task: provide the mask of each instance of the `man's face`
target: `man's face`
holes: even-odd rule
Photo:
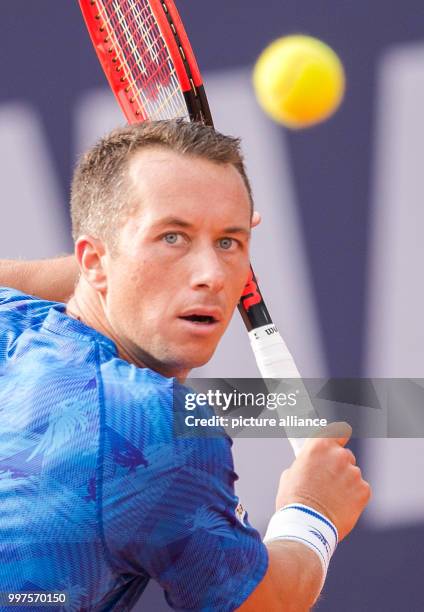
[[[243,290],[249,271],[249,243],[251,224],[251,212],[248,192],[238,171],[232,165],[220,165],[196,157],[184,156],[162,148],[153,148],[138,153],[130,162],[129,175],[137,208],[120,230],[116,253],[106,255],[107,275],[106,316],[128,357],[166,375],[185,376],[191,368],[201,366],[210,359],[229,322]]]

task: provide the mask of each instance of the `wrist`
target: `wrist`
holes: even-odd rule
[[[323,573],[322,586],[324,582],[330,561],[338,542],[338,534],[337,529],[333,523],[325,516],[313,508],[300,503],[292,503],[282,508],[276,512],[270,520],[264,540],[265,543],[277,540],[290,540],[299,542],[311,549],[318,557],[321,563]]]

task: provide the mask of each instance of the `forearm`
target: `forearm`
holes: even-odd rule
[[[74,256],[66,256],[52,259],[28,261],[12,260],[0,260],[0,286],[12,287],[28,294],[52,301],[66,302],[73,293],[79,274],[79,268]]]
[[[307,547],[300,543],[292,541],[277,540],[267,543],[269,558],[269,566],[264,578],[255,590],[239,609],[242,612],[261,612],[265,610],[269,612],[303,612],[311,609],[319,596],[322,582],[323,573],[322,566],[317,555]]]

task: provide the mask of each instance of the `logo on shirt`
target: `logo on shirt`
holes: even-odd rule
[[[246,511],[243,507],[241,503],[239,503],[236,508],[235,511],[235,515],[238,521],[245,527],[246,525],[244,521],[245,521]]]

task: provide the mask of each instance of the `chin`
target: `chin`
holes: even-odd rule
[[[193,369],[202,367],[208,363],[212,357],[213,354],[209,354],[203,357],[199,356],[197,359],[193,359],[192,355],[186,359],[182,359],[177,363],[181,368],[187,371],[193,370]]]
[[[190,371],[194,369],[199,368],[207,364],[210,360],[214,354],[215,350],[201,353],[200,355],[198,350],[197,354],[193,352],[187,352],[183,355],[175,355],[175,357],[170,364],[168,359],[168,363],[171,369],[176,371],[185,372],[185,376],[189,376]]]

